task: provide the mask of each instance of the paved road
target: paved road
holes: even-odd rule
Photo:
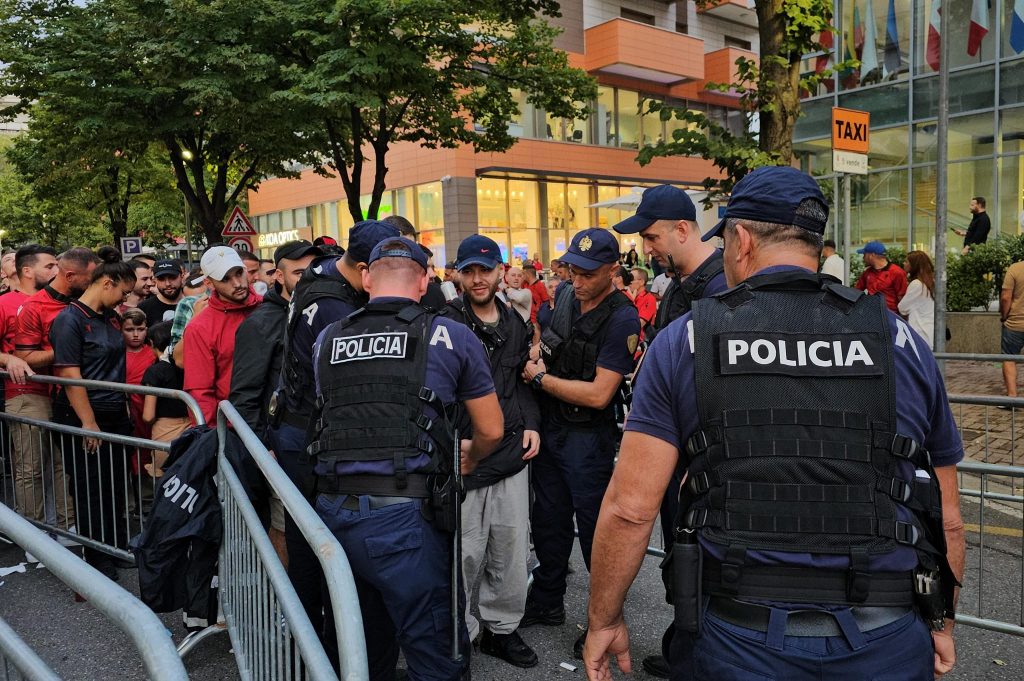
[[[143,679],[141,665],[125,637],[86,603],[76,603],[71,592],[43,568],[30,564],[25,572],[2,573],[24,561],[23,553],[10,545],[0,545],[0,614],[66,679]],[[984,587],[983,613],[1019,621],[1021,604],[1021,518],[987,508],[986,522],[990,530],[981,549],[978,532],[969,533],[968,572],[961,606],[965,612],[977,613],[979,582]],[[532,627],[521,632],[542,658],[540,666],[531,670],[519,670],[485,655],[473,657],[474,681],[514,681],[583,678],[582,668],[572,672],[559,667],[562,662],[580,666],[571,656],[572,645],[584,623],[587,580],[578,552],[573,558],[575,573],[571,575],[567,597],[567,622],[562,627]],[[946,678],[952,681],[1024,679],[1024,640],[967,627],[957,628],[960,663],[955,673]],[[670,619],[670,611],[663,601],[656,559],[648,558],[628,597],[627,616],[632,633],[634,659],[639,669],[631,677],[639,680],[651,678],[639,668],[639,660],[658,649],[661,633]],[[239,678],[226,635],[208,639],[185,660],[192,679],[220,681]],[[163,615],[163,619],[177,642],[184,634],[177,615]],[[965,501],[965,521],[977,524],[977,505]],[[122,571],[122,585],[137,593],[134,572]]]

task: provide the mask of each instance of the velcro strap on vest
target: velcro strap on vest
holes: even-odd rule
[[[921,532],[914,524],[902,521],[878,520],[865,516],[846,517],[813,513],[800,514],[800,504],[792,504],[793,515],[758,515],[728,511],[711,510],[704,508],[691,508],[684,517],[687,529],[715,528],[732,531],[794,534],[813,534],[875,536],[893,539],[899,543],[911,546],[917,545],[921,538]]]
[[[416,473],[408,473],[406,478],[404,487],[399,487],[396,478],[391,476],[364,474],[348,475],[333,475],[321,476],[317,485],[317,491],[326,494],[375,495],[382,496],[402,496],[418,498],[430,498],[430,476]]]

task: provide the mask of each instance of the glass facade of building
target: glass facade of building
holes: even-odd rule
[[[795,148],[803,168],[819,177],[835,208],[840,198],[831,165],[830,114],[833,105],[871,112],[869,174],[852,178],[851,234],[855,245],[874,239],[933,252],[936,191],[937,50],[942,38],[931,26],[934,0],[835,0],[835,25],[838,30],[829,53],[809,55],[802,64],[807,75],[855,55],[862,65],[856,69],[839,70],[803,101],[803,113],[795,133]],[[985,196],[994,234],[1020,234],[1024,194],[1024,50],[1016,52],[1010,38],[1014,0],[988,0],[988,32],[976,46],[968,41],[972,2],[947,2],[941,4],[951,12],[947,50],[950,59],[948,224],[964,229],[971,218],[968,208],[972,196]],[[833,210],[833,228],[842,229],[837,210]],[[958,237],[951,236],[950,247],[960,244]]]

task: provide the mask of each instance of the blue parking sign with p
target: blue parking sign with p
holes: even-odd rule
[[[142,254],[143,244],[143,239],[140,237],[120,237],[120,248],[122,255],[126,258]]]

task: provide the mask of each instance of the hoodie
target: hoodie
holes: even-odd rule
[[[223,300],[217,295],[211,295],[208,305],[188,323],[183,334],[184,352],[184,388],[198,403],[208,424],[214,424],[219,401],[229,399],[236,333],[240,325],[262,303],[262,298],[250,289],[249,298],[243,303],[239,304]]]
[[[231,386],[230,400],[245,420],[256,433],[261,433],[267,421],[269,403],[273,394],[277,390],[283,355],[284,333],[287,322],[288,302],[278,291],[276,285],[264,298],[263,302],[240,326],[237,332]]]

